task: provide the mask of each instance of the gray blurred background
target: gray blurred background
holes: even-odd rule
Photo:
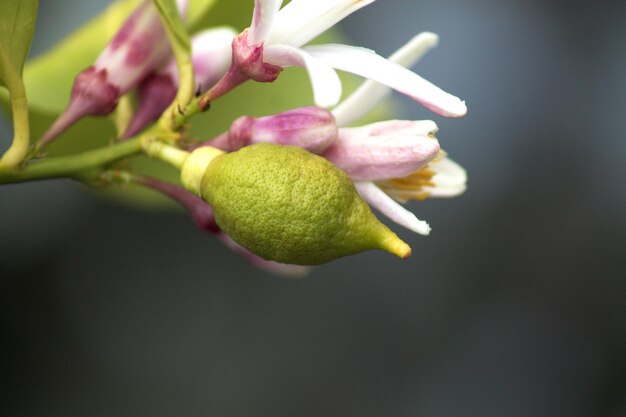
[[[369,46],[386,56],[420,30],[432,30],[441,36],[440,46],[420,62],[416,71],[468,101],[470,112],[465,119],[448,120],[434,116],[411,101],[402,101],[403,118],[434,118],[440,126],[439,139],[451,156],[469,170],[468,193],[455,200],[412,203],[410,208],[434,227],[428,239],[399,231],[415,250],[412,258],[403,262],[383,253],[370,252],[321,266],[305,280],[289,280],[262,273],[199,231],[181,213],[147,213],[97,198],[87,188],[64,180],[0,188],[0,232],[1,368],[0,415],[7,416],[429,416],[626,416],[626,185],[626,3],[622,1],[507,0],[495,1],[380,0],[346,20],[341,28],[355,44]],[[32,54],[48,49],[74,26],[103,8],[107,1],[44,0]],[[2,118],[2,138],[9,134],[7,120]]]

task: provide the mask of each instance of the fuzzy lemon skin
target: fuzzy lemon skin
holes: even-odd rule
[[[263,143],[243,148],[236,152],[217,157],[209,165],[202,179],[200,190],[201,196],[212,205],[218,225],[238,243],[264,258],[290,264],[312,265],[324,263],[336,258],[375,248],[389,250],[389,244],[403,244],[404,256],[408,256],[410,249],[385,226],[376,219],[369,207],[359,197],[350,179],[345,173],[323,158],[296,147]]]

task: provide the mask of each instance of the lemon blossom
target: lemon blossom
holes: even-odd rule
[[[281,9],[282,0],[255,0],[252,25],[233,40],[233,61],[230,69],[223,79],[207,94],[205,101],[217,98],[248,79],[264,82],[273,82],[284,67],[293,66],[305,67],[309,75],[313,89],[315,103],[322,107],[330,107],[336,104],[341,96],[342,86],[335,69],[349,72],[380,83],[409,96],[439,114],[452,117],[463,116],[467,110],[463,101],[437,87],[401,65],[381,57],[371,50],[352,46],[335,44],[308,46],[302,46],[350,14],[371,3],[375,0],[294,0]]]
[[[463,193],[466,188],[467,175],[464,169],[449,158],[442,152],[428,154],[421,166],[413,170],[397,170],[397,163],[403,159],[399,156],[387,158],[382,170],[379,174],[361,178],[355,177],[355,185],[362,198],[375,208],[395,222],[411,230],[424,235],[430,234],[430,227],[426,222],[419,219],[399,203],[414,199],[420,200],[430,197],[441,198],[454,197]],[[349,97],[332,111],[339,125],[344,126],[357,120],[373,109],[389,92],[389,87],[372,81],[366,81]],[[426,52],[437,44],[438,38],[435,34],[425,32],[417,35],[388,59],[402,66],[413,66]],[[342,167],[348,161],[354,165],[362,164],[367,167],[367,159],[359,157],[357,145],[354,140],[344,134],[348,130],[341,127],[337,141],[332,146],[339,147],[352,147],[354,152],[351,160],[349,152],[344,153],[346,161],[337,160],[338,166]],[[433,121],[418,121],[413,123],[412,135],[433,141],[437,126]],[[389,130],[396,134],[400,133],[398,122],[387,122],[398,128]],[[432,142],[431,151],[438,148]],[[393,140],[392,136],[387,134],[387,138]],[[367,142],[363,142],[363,146],[367,148]],[[365,128],[371,129],[375,124]]]
[[[366,202],[397,223],[415,232],[425,235],[429,234],[430,228],[426,222],[420,220],[412,213],[395,202],[376,185],[376,181],[390,181],[399,177],[404,177],[422,169],[440,153],[439,143],[434,137],[437,127],[433,121],[414,121],[392,120],[354,128],[340,128],[336,141],[321,155],[350,175],[360,195]]]

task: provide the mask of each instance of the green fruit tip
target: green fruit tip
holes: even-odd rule
[[[381,249],[386,251],[403,259],[406,259],[411,256],[412,251],[409,245],[403,241],[396,235],[391,231],[390,234],[382,240],[381,245]]]
[[[217,157],[225,153],[217,148],[206,146],[195,150],[188,156],[183,165],[181,171],[181,181],[184,187],[189,191],[199,196],[201,193],[200,191],[202,179],[210,163]]]

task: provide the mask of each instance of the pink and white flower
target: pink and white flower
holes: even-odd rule
[[[414,169],[398,170],[398,165],[404,159],[399,155],[388,154],[388,158],[380,164],[381,168],[376,174],[365,177],[353,177],[357,189],[362,198],[372,206],[395,222],[422,235],[429,235],[430,226],[398,203],[413,199],[420,200],[431,197],[456,197],[466,190],[467,175],[464,169],[446,156],[443,151],[439,151],[438,144],[435,152],[435,144],[431,142],[430,153],[424,153],[420,166],[416,165]],[[373,81],[366,81],[349,97],[332,111],[339,125],[344,126],[362,117],[374,108],[389,92],[389,88]],[[425,32],[416,36],[388,59],[402,66],[411,66],[421,58],[426,52],[437,44],[438,38],[435,34]],[[437,126],[433,121],[405,122],[412,124],[414,137],[427,141],[433,141]],[[361,151],[353,151],[352,157],[346,152],[346,159],[354,164],[362,160],[365,170],[368,161],[358,156]],[[340,146],[353,140],[342,133],[350,129],[340,128],[338,139],[333,146]],[[385,122],[398,128],[398,121]],[[375,128],[379,123],[364,127],[368,129]],[[347,162],[337,161],[339,167]],[[362,142],[367,149],[372,146],[365,146],[367,142]],[[394,140],[392,136],[387,135],[388,139]],[[399,128],[395,135],[403,130]],[[414,162],[420,161],[419,156]]]
[[[360,195],[366,202],[397,223],[417,233],[425,235],[429,234],[430,228],[427,223],[418,219],[415,215],[392,200],[377,184],[382,181],[389,181],[411,175],[424,169],[440,153],[440,146],[434,135],[437,130],[436,124],[431,121],[412,121],[392,120],[368,125],[356,128],[341,128],[337,139],[322,155],[350,175]]]
[[[207,99],[215,99],[248,79],[265,82],[273,82],[284,67],[299,66],[307,69],[312,84],[315,103],[322,107],[331,107],[340,100],[342,89],[336,69],[352,73],[380,83],[411,97],[441,115],[453,117],[463,116],[467,110],[463,101],[437,87],[401,65],[377,55],[373,50],[357,47],[337,44],[302,46],[350,14],[375,0],[293,0],[281,9],[282,0],[256,0],[251,27],[243,31],[233,42],[233,62],[227,74],[207,95]]]

